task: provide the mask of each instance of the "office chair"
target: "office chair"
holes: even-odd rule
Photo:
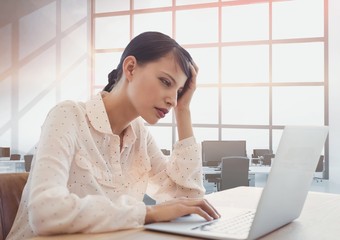
[[[223,157],[221,161],[221,176],[220,180],[218,184],[218,191],[219,191],[236,187],[241,186],[249,186],[249,158],[245,157],[237,156],[234,156],[230,157]]]
[[[262,165],[267,166],[271,166],[272,158],[276,157],[275,156],[275,154],[265,154],[262,159]]]
[[[0,147],[0,157],[10,157],[10,148],[8,147]]]
[[[21,158],[21,154],[11,154],[10,156],[10,160],[20,160]]]
[[[268,149],[253,149],[252,160],[251,158],[252,164],[258,165],[258,164],[270,166],[271,164],[271,160],[274,156],[272,150]]]
[[[0,240],[4,240],[8,234],[11,228],[15,218],[21,198],[22,192],[28,178],[28,173],[4,173],[0,175]]]
[[[28,155],[24,155],[25,169],[26,172],[30,172],[32,160],[33,158],[33,154],[26,154]]]
[[[167,156],[171,155],[170,154],[170,150],[166,149],[161,149],[162,153]]]

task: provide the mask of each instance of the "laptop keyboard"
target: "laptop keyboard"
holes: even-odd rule
[[[254,218],[255,212],[253,211],[247,211],[237,216],[230,218],[222,218],[212,222],[193,228],[193,230],[195,229],[199,229],[204,231],[208,231],[221,233],[236,234],[236,235],[241,234],[248,234],[252,223]]]

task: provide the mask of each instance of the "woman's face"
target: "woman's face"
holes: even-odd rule
[[[175,58],[172,53],[171,53],[156,61],[141,65],[137,65],[133,71],[131,79],[129,80],[128,95],[132,104],[137,112],[144,120],[150,124],[155,124],[168,113],[171,109],[177,105],[178,94],[183,88],[187,78],[186,76],[177,63]]]

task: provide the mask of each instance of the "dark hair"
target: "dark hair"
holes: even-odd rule
[[[108,84],[105,86],[104,91],[111,91],[112,89],[121,77],[123,72],[122,69],[123,62],[127,56],[134,56],[136,59],[138,64],[143,64],[154,61],[162,57],[171,52],[173,53],[175,57],[177,62],[182,70],[186,75],[189,80],[191,77],[191,73],[190,69],[189,64],[193,62],[192,58],[189,53],[174,40],[170,37],[162,33],[158,32],[144,32],[132,39],[125,49],[122,55],[119,63],[116,69],[115,69],[108,74]],[[186,88],[188,81],[187,81],[181,94],[183,94]]]

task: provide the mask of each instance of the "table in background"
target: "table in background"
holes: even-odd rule
[[[252,165],[249,168],[249,173],[260,174],[269,174],[271,167],[270,166]],[[202,167],[203,171],[203,174],[221,174],[221,168],[219,167],[208,167],[204,166]]]
[[[249,181],[249,186],[255,186],[256,182],[256,175],[259,174],[263,174],[267,177],[271,169],[271,167],[270,166],[252,165],[249,168],[249,177],[250,183]],[[219,167],[210,167],[204,166],[202,167],[203,171],[203,175],[205,176],[206,174],[209,175],[217,175],[217,176],[221,174],[221,168]]]
[[[303,209],[300,217],[291,223],[286,225],[275,231],[259,239],[264,240],[276,240],[299,239],[317,239],[338,240],[340,235],[340,195],[324,193],[309,192]],[[161,240],[179,240],[198,239],[191,237],[155,232],[138,228],[140,229],[124,230],[115,232],[99,234],[74,234],[44,237],[35,237],[30,240],[52,240],[56,239],[63,240],[80,240],[84,239],[99,240],[110,240],[114,239],[127,240],[135,239],[146,240],[154,239]],[[223,204],[230,206],[236,205],[247,208],[256,206],[262,191],[262,188],[250,187],[239,187],[231,189],[206,195],[206,197],[213,205],[217,207]],[[212,194],[216,194],[220,195],[219,200],[211,200]]]
[[[0,173],[4,173],[19,172],[24,172],[25,170],[25,161],[23,160],[10,160],[10,158],[8,157],[1,157],[0,160]]]

